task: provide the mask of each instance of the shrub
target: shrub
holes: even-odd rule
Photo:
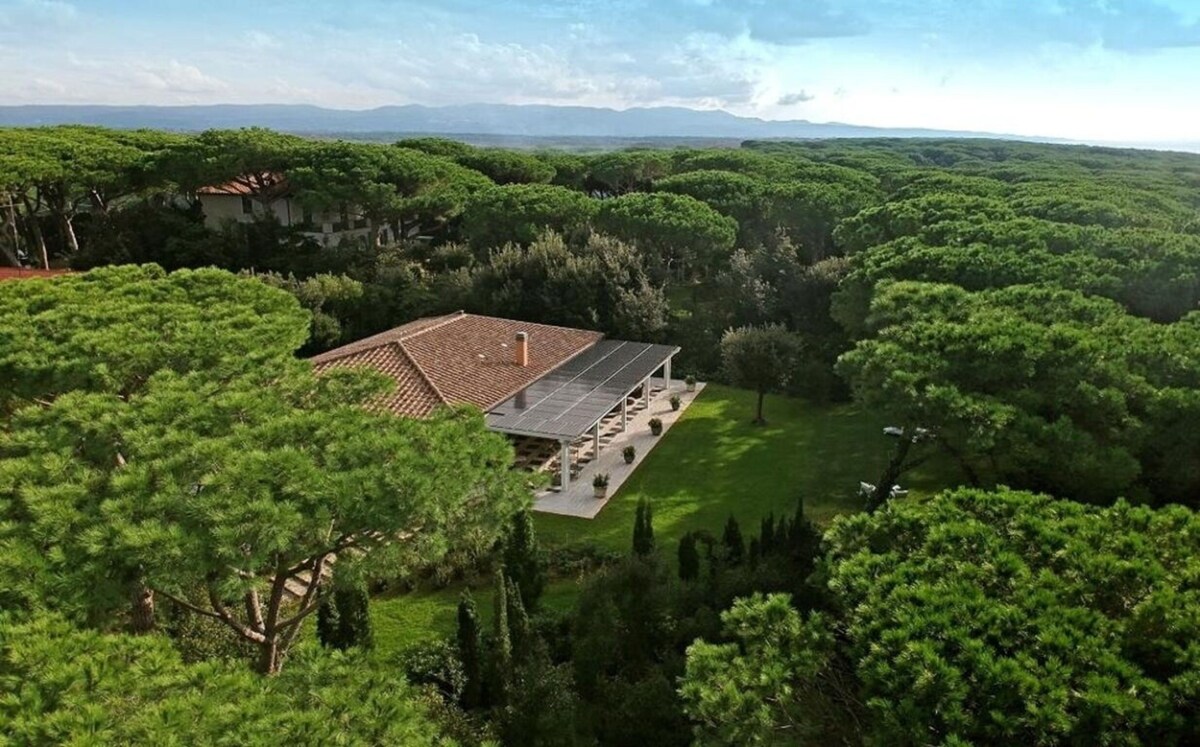
[[[455,647],[446,641],[435,639],[418,642],[410,646],[399,655],[398,662],[410,684],[421,686],[432,686],[445,698],[450,701],[457,701],[463,692],[466,682],[463,664]]]
[[[551,549],[548,555],[548,568],[554,576],[578,576],[588,574],[621,561],[624,556],[621,552],[611,550],[592,543],[577,543]]]

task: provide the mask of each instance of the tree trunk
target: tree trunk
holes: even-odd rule
[[[759,391],[757,395],[757,410],[754,422],[759,425],[764,425],[766,422],[763,413],[764,407],[765,391]]]
[[[962,451],[954,447],[947,439],[939,438],[938,443],[955,461],[963,472],[968,484],[972,487],[979,487],[981,483],[978,473],[968,461]]]
[[[44,236],[35,216],[33,223],[33,227],[40,264],[42,269],[50,270],[50,266],[48,256],[48,251]]]
[[[89,192],[89,198],[94,210],[101,214],[106,215],[108,214],[108,206],[102,195],[95,189],[91,189]]]
[[[368,241],[370,250],[377,250],[381,244],[380,238],[382,230],[382,225],[376,222],[374,219],[368,218]]]
[[[155,600],[153,590],[137,580],[131,587],[131,630],[136,634],[143,634],[153,631],[155,627]]]
[[[73,227],[73,219],[69,214],[63,213],[61,220],[63,232],[67,242],[68,248],[73,256],[79,253],[79,245],[77,237]]]
[[[7,261],[13,266],[19,266],[19,261],[17,255],[20,249],[21,242],[17,222],[17,215],[15,210],[14,197],[11,195],[7,195],[7,214],[6,223],[9,229],[9,234],[11,237],[11,249],[6,247],[4,251],[4,255]]]
[[[37,214],[36,206],[30,203],[27,194],[23,199],[26,210],[26,219],[29,230],[34,239],[34,243],[37,249],[42,269],[50,269],[48,257],[48,252],[44,237]]]
[[[905,462],[913,444],[913,438],[902,435],[899,439],[893,456],[872,493],[869,497],[865,509],[868,513],[872,513],[882,506],[891,496],[891,490],[896,481],[905,470]]]
[[[256,666],[256,671],[261,674],[266,675],[272,675],[277,674],[280,670],[281,660],[279,647],[277,641],[273,638],[269,638],[264,642],[259,645],[259,656]]]

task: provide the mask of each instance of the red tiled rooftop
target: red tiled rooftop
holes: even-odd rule
[[[598,332],[456,312],[445,316],[424,318],[313,357],[312,361],[318,370],[336,366],[371,366],[396,381],[396,390],[379,404],[395,413],[412,417],[424,417],[441,404],[469,403],[486,410],[498,404],[603,338]],[[522,367],[515,362],[514,340],[517,332],[528,333],[528,365]]]
[[[256,176],[252,174],[244,177],[219,184],[203,186],[196,190],[198,195],[252,196],[260,192],[269,193],[277,197],[282,196],[290,190],[286,177],[270,172],[266,172]],[[261,185],[261,189],[253,187],[252,183]]]

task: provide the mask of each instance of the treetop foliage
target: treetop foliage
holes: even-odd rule
[[[285,742],[299,746],[342,743],[427,745],[446,744],[404,680],[357,657],[304,652],[280,677],[264,680],[240,665],[217,661],[185,665],[167,639],[161,636],[134,637],[81,630],[51,615],[21,622],[0,619],[0,687],[6,695],[0,699],[0,738],[22,744],[112,743],[129,744],[252,744]]]
[[[1198,519],[1192,511],[1177,507],[1156,510],[1120,502],[1106,509],[1005,489],[994,492],[962,489],[926,501],[893,503],[883,511],[840,518],[826,535],[828,552],[823,572],[838,603],[833,611],[801,615],[785,596],[751,597],[722,616],[733,643],[692,645],[681,693],[703,743],[772,743],[787,733],[817,741],[850,738],[854,741],[917,744],[1014,743],[1192,743],[1197,737],[1199,597],[1196,592]]]
[[[839,366],[863,401],[885,408],[904,422],[936,430],[939,441],[954,444],[956,458],[985,481],[1014,482],[1087,501],[1108,502],[1123,494],[1157,502],[1194,502],[1200,483],[1196,435],[1181,425],[1200,415],[1200,360],[1188,352],[1200,349],[1199,327],[1192,321],[1164,326],[1127,314],[1114,302],[1047,287],[1019,286],[971,293],[957,286],[904,282],[880,286],[869,319],[878,332],[842,356]]]
[[[0,284],[0,375],[8,384],[0,395],[0,410],[15,400],[28,401],[76,390],[100,391],[128,395],[143,386],[154,373],[166,369],[184,373],[203,369],[218,377],[257,366],[273,358],[288,357],[307,339],[308,316],[292,295],[254,280],[211,269],[183,270],[168,274],[156,266],[101,268],[89,273],[47,280]]]

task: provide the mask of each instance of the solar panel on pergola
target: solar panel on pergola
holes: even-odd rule
[[[488,412],[487,425],[494,430],[512,434],[559,440],[570,440],[583,435],[675,354],[680,350],[673,346],[612,340],[602,340],[563,364]]]

